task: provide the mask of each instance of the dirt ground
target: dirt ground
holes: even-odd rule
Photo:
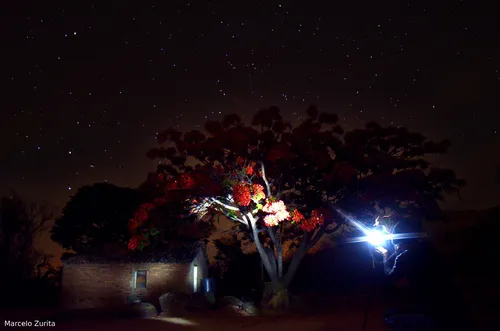
[[[146,330],[150,331],[161,330],[175,331],[180,330],[196,330],[217,331],[234,330],[283,331],[302,330],[327,331],[357,331],[362,329],[363,314],[355,312],[339,312],[330,314],[263,317],[240,317],[228,316],[220,313],[186,316],[182,318],[178,317],[159,317],[147,319],[135,319],[109,320],[73,322],[57,325],[57,330],[76,330],[107,331],[118,330],[125,331]],[[384,324],[379,315],[371,317],[368,321],[366,331],[384,331],[389,330]]]
[[[230,318],[217,317],[213,316],[208,317],[176,318],[165,318],[122,320],[106,321],[95,323],[88,323],[59,325],[57,329],[64,330],[83,330],[102,331],[120,330],[124,331],[129,330],[146,330],[150,331],[161,330],[167,330],[171,331],[180,330],[205,330],[209,331],[240,330],[277,331],[305,330],[324,331],[356,331],[361,330],[362,324],[362,317],[353,315],[349,316],[309,316],[274,318],[258,318],[252,317]],[[382,323],[368,323],[366,331],[382,331],[389,330]]]
[[[366,305],[366,298],[353,300],[324,303],[318,303],[318,307],[311,307],[307,311],[291,312],[284,315],[260,316],[251,317],[245,316],[237,316],[233,313],[222,310],[194,313],[189,313],[181,317],[172,317],[162,316],[146,319],[134,319],[102,318],[96,319],[89,316],[65,322],[58,322],[55,328],[47,327],[43,329],[78,331],[112,331],[116,330],[125,331],[151,331],[162,330],[169,331],[184,330],[188,331],[192,330],[221,331],[229,330],[288,331],[296,330],[329,331],[361,331],[363,323]],[[368,317],[366,331],[389,331],[383,320],[382,309],[375,306],[370,310]],[[14,320],[32,320],[31,316],[40,316],[40,320],[52,315],[48,313],[34,315],[26,311],[0,318],[3,320],[7,318]],[[3,322],[0,329],[4,328]]]

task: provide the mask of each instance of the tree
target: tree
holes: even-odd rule
[[[182,174],[170,175],[171,170],[169,166],[159,165],[156,173],[150,173],[146,182],[141,185],[140,189],[146,201],[140,205],[128,222],[128,230],[131,237],[128,243],[128,248],[132,250],[142,250],[146,247],[151,248],[161,248],[179,246],[197,241],[206,240],[213,229],[213,222],[201,222],[189,211],[192,205],[192,200],[200,186],[195,184],[195,180],[193,176],[197,176],[197,182],[202,183],[208,178],[204,172],[199,170],[190,174]],[[204,182],[210,186],[210,180]],[[211,185],[215,187],[214,182]]]
[[[62,216],[56,219],[51,236],[54,241],[60,244],[63,248],[73,250],[80,253],[88,253],[94,251],[99,251],[105,247],[116,245],[126,248],[129,235],[126,224],[141,203],[141,195],[137,189],[120,187],[107,183],[98,183],[90,186],[85,186],[79,189],[75,195],[71,198],[63,209]]]
[[[21,287],[29,280],[37,276],[35,266],[40,256],[34,247],[35,240],[40,233],[45,230],[47,224],[52,219],[52,215],[48,211],[47,203],[27,203],[20,198],[14,191],[10,196],[1,198],[0,203],[0,270],[5,271],[0,274],[0,283],[4,293],[10,294],[10,289]],[[6,300],[11,300],[14,298],[10,298]]]
[[[344,134],[335,114],[319,113],[314,105],[307,110],[307,118],[295,128],[283,119],[277,107],[257,111],[250,126],[245,125],[237,114],[227,115],[222,122],[207,121],[205,126],[208,136],[196,130],[183,133],[170,128],[157,136],[160,147],[148,151],[149,158],[162,158],[164,173],[175,178],[191,178],[190,188],[186,191],[195,207],[191,210],[201,218],[210,221],[221,214],[236,222],[238,230],[248,236],[255,244],[272,284],[269,302],[274,306],[288,305],[287,289],[303,257],[326,234],[333,233],[345,225],[345,221],[335,213],[335,208],[342,207],[359,216],[368,215],[375,216],[389,210],[400,218],[410,216],[417,218],[435,216],[437,208],[436,200],[442,199],[446,193],[456,192],[464,182],[457,179],[452,170],[431,169],[423,157],[428,154],[445,153],[450,144],[447,140],[437,144],[427,140],[421,135],[402,128],[389,127],[385,128],[371,122],[363,129],[354,130]],[[291,241],[296,248],[286,273],[283,261],[283,244]]]

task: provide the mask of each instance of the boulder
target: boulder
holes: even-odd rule
[[[210,309],[213,305],[207,300],[206,296],[202,293],[195,293],[189,300],[186,305],[185,309],[189,311],[196,311]]]
[[[225,306],[230,305],[239,306],[243,305],[243,301],[233,296],[227,296],[221,299],[221,306]]]
[[[127,310],[127,314],[129,317],[144,318],[148,318],[153,317],[158,315],[158,312],[156,308],[153,304],[145,302],[138,302],[140,303],[135,303],[129,304]]]
[[[223,307],[222,308],[221,310],[229,315],[246,316],[248,316],[246,312],[240,307],[242,306],[232,305],[227,305]]]
[[[243,316],[254,316],[258,315],[258,309],[254,303],[250,301],[243,301],[235,297],[231,296],[225,296],[221,301],[220,305],[224,311]]]
[[[254,303],[252,302],[244,302],[242,306],[241,306],[243,310],[247,313],[248,316],[257,316],[258,314],[258,309]]]
[[[166,313],[176,313],[180,312],[184,310],[189,300],[189,296],[187,294],[179,292],[170,292],[162,294],[159,298],[159,303],[162,311]]]
[[[131,295],[127,296],[127,298],[126,303],[129,304],[137,303],[141,301],[141,299],[136,295]]]

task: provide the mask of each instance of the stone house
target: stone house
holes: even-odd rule
[[[208,276],[208,266],[205,249],[198,243],[167,251],[145,252],[136,252],[118,256],[76,255],[62,259],[63,264],[61,286],[61,304],[64,309],[80,309],[110,307],[132,302],[143,301],[158,305],[159,296],[167,292],[182,292],[190,295],[201,290],[201,280]]]

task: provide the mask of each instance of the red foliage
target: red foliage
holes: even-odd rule
[[[304,215],[297,210],[293,210],[291,214],[292,220],[292,222],[297,223],[299,223],[305,219]]]
[[[240,166],[244,164],[245,160],[243,157],[239,156],[238,156],[236,160],[236,165]]]
[[[218,164],[214,166],[214,169],[217,174],[222,174],[224,172],[224,168],[219,164]]]
[[[187,174],[182,174],[180,177],[180,185],[183,189],[184,188],[190,189],[195,187],[195,181],[191,175]]]
[[[143,203],[135,213],[134,218],[139,225],[139,226],[143,224],[149,217],[149,212],[156,207],[153,203]]]
[[[323,225],[324,221],[324,216],[318,210],[314,210],[313,212],[312,210],[311,217],[308,219],[303,219],[304,221],[300,223],[300,226],[303,231],[310,232],[314,230],[317,226],[319,226]]]
[[[245,170],[246,174],[250,176],[254,174],[254,168],[250,166],[247,166]]]
[[[233,191],[233,197],[236,204],[240,206],[249,206],[251,201],[251,195],[250,188],[247,184],[242,182],[235,185],[234,184]]]
[[[164,173],[157,173],[157,180],[161,182],[165,180],[166,177]]]
[[[137,250],[140,244],[142,237],[141,235],[134,235],[130,240],[128,244],[128,249],[131,250]]]
[[[128,222],[128,228],[130,232],[131,233],[135,233],[138,228],[140,225],[140,224],[135,218],[131,218]]]
[[[258,184],[253,184],[252,187],[252,191],[253,195],[265,194],[264,193],[264,187],[262,185]]]
[[[213,176],[214,174],[213,169],[202,169],[194,172],[192,174],[193,179],[199,192],[206,196],[216,196],[220,195],[222,191],[222,187],[217,179]],[[221,173],[223,170],[221,166],[220,170],[221,172],[215,172],[215,174],[221,175]]]
[[[167,194],[170,190],[179,188],[179,184],[177,180],[170,180],[170,181],[166,183],[165,188],[165,194]]]
[[[336,167],[336,176],[338,180],[344,183],[348,183],[352,182],[355,178],[357,171],[356,169],[346,162],[340,162]]]
[[[160,206],[166,204],[168,201],[169,200],[165,197],[158,197],[160,198],[155,198],[154,201],[154,205],[156,206]]]
[[[272,147],[270,149],[267,155],[267,159],[270,161],[275,161],[279,159],[288,158],[290,155],[289,147],[285,144],[281,143],[282,144],[276,144]]]

